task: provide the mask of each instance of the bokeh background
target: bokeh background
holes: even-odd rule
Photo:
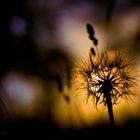
[[[42,133],[54,137],[49,133],[53,132],[58,134],[62,137],[75,135],[80,136],[89,134],[97,136],[104,132],[110,132],[109,122],[108,118],[107,109],[101,105],[97,111],[94,106],[92,100],[87,103],[85,94],[76,90],[73,80],[73,69],[74,65],[79,63],[81,59],[87,56],[89,52],[89,48],[94,44],[89,40],[86,28],[87,23],[92,24],[95,30],[95,35],[99,42],[97,47],[102,51],[107,49],[112,50],[119,50],[125,52],[133,61],[139,74],[140,68],[140,1],[138,0],[54,0],[13,0],[11,1],[5,0],[0,2],[0,134],[33,133],[33,134]],[[133,130],[137,131],[140,127],[140,104],[139,91],[136,97],[127,101],[128,102],[121,101],[116,105],[114,107],[114,115],[117,127],[119,132],[122,133],[125,129],[132,133]]]

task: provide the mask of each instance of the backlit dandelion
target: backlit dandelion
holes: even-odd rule
[[[84,61],[81,62],[78,66],[76,70],[76,77],[81,77],[82,81],[80,84],[80,89],[85,89],[87,94],[87,98],[88,100],[90,96],[95,102],[96,107],[98,106],[96,105],[103,103],[108,109],[109,116],[112,126],[115,126],[115,123],[113,113],[112,105],[117,104],[119,100],[119,99],[123,98],[127,100],[131,96],[136,94],[135,90],[137,86],[136,81],[136,76],[135,66],[134,66],[132,61],[126,57],[126,55],[121,52],[113,51],[106,51],[99,53],[96,46],[95,48],[91,47],[88,58]]]

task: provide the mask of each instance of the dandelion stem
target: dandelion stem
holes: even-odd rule
[[[112,102],[111,97],[111,93],[110,92],[112,88],[111,80],[107,78],[106,78],[103,83],[102,87],[105,98],[106,98],[106,102],[108,110],[109,117],[111,125],[114,129],[115,126],[115,122],[113,112]]]
[[[112,127],[115,128],[115,122],[113,113],[113,109],[112,105],[110,92],[106,93],[104,93],[106,97],[106,101],[108,110],[108,113],[110,121]]]

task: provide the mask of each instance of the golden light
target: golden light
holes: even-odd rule
[[[72,89],[68,89],[65,85],[63,93],[58,93],[57,85],[55,81],[51,83],[47,82],[46,88],[44,88],[43,82],[35,76],[27,76],[14,72],[12,72],[6,76],[3,80],[3,89],[7,97],[5,97],[8,102],[8,109],[12,115],[16,116],[21,115],[28,117],[32,117],[41,112],[46,111],[46,109],[50,108],[55,123],[62,127],[74,127],[81,128],[87,126],[95,126],[101,123],[107,122],[109,123],[108,117],[107,110],[103,105],[99,105],[98,109],[94,106],[92,97],[87,101],[87,97],[83,90],[77,90],[78,86],[72,83]],[[60,23],[57,24],[57,28],[59,43],[63,45],[63,49],[72,54],[76,64],[79,65],[80,60],[86,57],[89,53],[89,48],[94,44],[89,40],[86,29],[86,24],[90,20],[86,18],[82,19],[75,17],[69,17],[65,16],[60,19]],[[97,45],[99,51],[104,50],[107,46],[108,41],[110,46],[116,41],[124,39],[127,40],[129,36],[128,37],[128,32],[134,35],[136,31],[136,26],[139,27],[137,20],[139,15],[134,16],[130,14],[124,15],[120,18],[113,19],[112,31],[111,33],[107,31],[102,25],[100,25],[95,21],[89,22],[95,27],[95,34],[99,42],[98,47]],[[135,118],[139,117],[140,113],[139,105],[140,103],[140,99],[138,95],[133,103],[131,100],[127,102],[119,100],[118,104],[113,106],[114,111],[114,115],[117,125],[122,125],[128,119]],[[43,94],[46,92],[53,97],[51,100],[52,101],[48,106],[47,102],[49,97]],[[70,96],[70,103],[67,103],[63,96],[68,95]],[[97,75],[91,74],[92,78],[96,80],[101,80]],[[47,32],[45,32],[45,36],[43,35],[44,42],[40,42],[42,43],[47,44],[46,39]],[[83,79],[79,77],[76,82],[80,83],[83,82]],[[116,73],[116,68],[112,69],[112,73]],[[59,74],[61,70],[60,71],[56,69],[55,71]],[[121,31],[120,26],[125,27]],[[138,70],[140,70],[140,64],[138,64]],[[40,27],[43,32],[44,27]],[[112,57],[112,51],[109,56]],[[95,87],[92,87],[92,90],[95,90]]]
[[[76,73],[76,81],[75,83],[77,84],[74,93],[75,94],[80,97],[76,98],[78,99],[80,103],[79,106],[83,112],[84,120],[87,124],[87,125],[91,124],[96,126],[97,124],[109,121],[107,117],[107,110],[104,105],[99,105],[98,111],[94,105],[94,103],[93,98],[87,95],[86,82],[87,78],[86,81],[80,74]],[[117,103],[117,104],[114,105],[114,114],[117,126],[118,125],[123,125],[128,118],[128,120],[133,116],[134,119],[137,115],[136,112],[138,103],[137,100],[139,100],[139,97],[137,93],[136,92],[136,96],[132,98],[134,102],[132,103],[131,97],[127,97],[129,98],[127,100],[119,99]],[[85,58],[81,63],[79,61],[79,64],[76,63],[79,70],[81,71],[81,70],[84,66],[85,68],[83,71],[88,69],[88,63]],[[113,51],[109,51],[107,55],[109,60],[107,61],[113,60],[115,59],[116,61],[115,55],[116,55]],[[103,80],[92,72],[91,73],[91,77],[93,78],[93,82],[98,81],[98,80],[101,81]],[[120,78],[115,80],[119,86],[120,88],[118,89],[120,92],[121,94],[121,86],[123,86],[123,84],[124,83],[120,82],[121,78],[119,75],[117,78]],[[115,67],[111,69],[110,74],[111,72],[110,77],[111,77],[116,73],[118,72],[118,69]],[[124,63],[130,64],[127,62],[130,62],[125,55],[121,54],[123,61],[122,63]],[[99,87],[91,86],[89,85],[90,90],[95,92],[98,91]],[[126,73],[128,70],[128,72],[131,71],[131,66],[129,67],[128,65],[127,69],[128,67],[127,71],[125,68]],[[104,70],[104,75],[108,76],[108,70]],[[98,62],[95,57],[94,59],[94,63]],[[135,77],[135,74],[130,72],[129,75],[133,74]],[[92,85],[92,80],[88,83]],[[134,92],[138,91],[134,89]],[[105,119],[100,119],[103,117]],[[126,114],[127,115],[122,115],[122,114]],[[106,69],[106,68],[107,67],[103,68]],[[80,64],[80,68],[79,66]],[[81,82],[81,86],[80,84]]]

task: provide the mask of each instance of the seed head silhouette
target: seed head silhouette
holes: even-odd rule
[[[132,60],[128,59],[128,58],[124,53],[117,51],[106,51],[99,53],[97,50],[97,45],[94,50],[93,46],[91,49],[90,47],[90,49],[88,58],[86,60],[82,60],[80,64],[79,63],[76,69],[76,76],[82,78],[82,82],[80,84],[80,88],[78,89],[86,90],[87,96],[87,101],[91,96],[96,106],[101,103],[107,106],[110,120],[112,127],[113,125],[114,128],[115,124],[113,113],[112,105],[117,104],[121,98],[126,99],[126,100],[133,95],[137,94],[136,93],[135,91],[137,86],[137,80],[135,74],[136,74],[135,67],[133,64]]]
[[[86,63],[82,62],[80,66],[78,71],[80,75],[84,78],[84,85],[88,92],[88,96],[95,96],[96,98],[96,105],[99,103],[104,103],[106,106],[106,92],[109,91],[111,96],[112,103],[115,104],[116,104],[119,97],[126,98],[126,100],[129,95],[134,95],[134,86],[136,86],[136,81],[135,77],[133,77],[134,72],[135,74],[134,67],[130,61],[128,60],[127,59],[125,55],[120,52],[111,52],[107,51],[105,52],[100,54],[100,57],[98,54],[98,57],[94,56],[90,56],[90,58]]]

